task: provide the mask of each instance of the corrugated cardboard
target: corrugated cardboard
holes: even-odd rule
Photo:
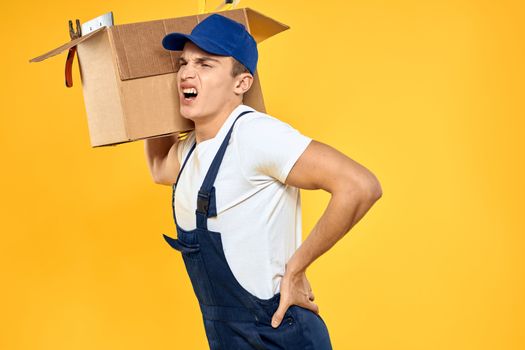
[[[92,147],[111,145],[193,129],[194,125],[192,121],[184,118],[180,115],[175,63],[182,52],[165,50],[160,42],[166,34],[173,32],[190,33],[194,26],[212,13],[206,14],[103,27],[97,30],[63,45],[45,54],[30,60],[37,63],[77,45],[80,73]],[[220,14],[243,24],[258,43],[290,27],[249,8],[222,11]],[[258,74],[256,70],[253,85],[244,97],[243,103],[263,112],[265,108]]]

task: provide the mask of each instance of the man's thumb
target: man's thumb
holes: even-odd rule
[[[277,328],[280,324],[283,318],[287,308],[283,303],[280,303],[278,308],[274,314],[272,318],[272,327]]]

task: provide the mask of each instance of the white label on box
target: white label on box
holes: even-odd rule
[[[114,22],[113,17],[113,12],[109,12],[100,16],[90,20],[82,24],[81,25],[81,32],[82,36],[94,31],[104,26],[113,26]]]

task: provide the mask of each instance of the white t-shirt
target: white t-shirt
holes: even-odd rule
[[[217,216],[208,218],[208,230],[220,232],[226,260],[239,284],[250,293],[262,299],[268,299],[280,291],[280,282],[285,270],[285,265],[302,241],[301,212],[300,192],[298,188],[283,183],[291,169],[312,139],[302,134],[288,124],[264,113],[259,112],[248,106],[241,104],[235,108],[220,129],[215,137],[199,143],[190,156],[178,182],[175,193],[175,211],[178,225],[185,230],[192,230],[196,228],[196,219],[195,214],[198,192],[213,159],[236,117],[243,111],[250,110],[255,112],[245,114],[236,122],[227,148],[214,184],[215,189]],[[178,146],[178,157],[181,166],[195,140],[195,134],[192,130]]]

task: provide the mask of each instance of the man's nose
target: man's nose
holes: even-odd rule
[[[180,67],[179,73],[181,77],[182,80],[187,80],[185,79],[191,78],[195,76],[195,70],[192,65],[188,64],[183,65],[185,66]]]

